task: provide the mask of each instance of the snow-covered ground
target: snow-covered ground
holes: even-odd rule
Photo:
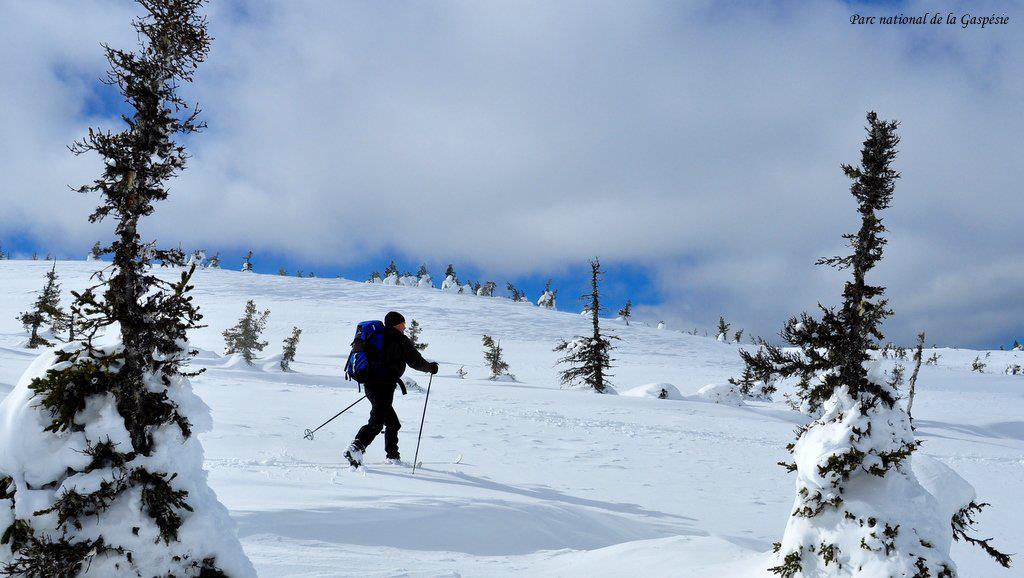
[[[746,402],[740,407],[702,401],[697,390],[739,373],[737,346],[669,330],[607,322],[619,337],[613,382],[621,393],[650,384],[674,384],[670,399],[656,399],[661,386],[635,390],[632,395],[600,395],[558,388],[553,347],[558,340],[587,332],[589,322],[574,312],[550,311],[504,299],[468,296],[412,287],[371,285],[336,279],[305,279],[203,269],[196,274],[194,294],[209,327],[194,332],[191,343],[202,351],[193,364],[207,371],[193,380],[196,391],[213,409],[214,430],[202,437],[212,487],[237,521],[243,545],[262,576],[480,576],[515,575],[764,576],[771,544],[781,538],[793,500],[794,476],[775,464],[790,457],[785,450],[802,418],[781,403]],[[1024,352],[991,352],[985,374],[969,371],[977,351],[939,349],[939,365],[922,367],[914,409],[921,450],[960,472],[992,506],[981,517],[981,533],[1004,551],[1024,553],[1024,509],[1019,502],[1024,476],[1024,375],[1004,375],[1007,364],[1024,364]],[[421,322],[427,357],[442,363],[432,387],[420,458],[425,465],[413,475],[405,468],[383,465],[382,439],[369,448],[366,473],[348,471],[340,454],[368,414],[365,401],[306,441],[302,434],[361,396],[340,374],[355,323],[395,309]],[[26,338],[14,317],[29,306],[51,264],[41,261],[0,261],[0,399],[8,393],[37,353],[21,347]],[[303,330],[293,373],[281,373],[272,362],[249,368],[223,356],[222,331],[236,322],[249,298],[270,311],[267,358],[279,353],[282,341],[296,325]],[[1024,575],[1018,569],[1002,570],[979,551],[957,543],[952,551],[963,577]],[[411,462],[424,395],[415,389],[395,402],[403,424],[401,452]],[[488,382],[480,339],[484,333],[499,339],[517,382]],[[64,292],[85,287],[96,263],[57,262]],[[455,375],[461,365],[470,373],[463,381]],[[408,372],[425,388],[427,376]]]

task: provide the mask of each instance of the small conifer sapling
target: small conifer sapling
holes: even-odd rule
[[[241,354],[246,363],[251,365],[257,354],[267,346],[268,342],[260,340],[260,336],[265,328],[270,311],[258,312],[254,300],[247,300],[244,313],[236,325],[222,332],[226,345],[226,354]]]
[[[297,327],[293,327],[291,335],[283,340],[283,350],[280,365],[281,370],[286,372],[290,370],[290,364],[294,361],[299,340],[302,330]]]

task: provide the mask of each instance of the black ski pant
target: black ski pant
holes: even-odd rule
[[[395,384],[367,384],[365,386],[366,397],[372,403],[368,423],[359,430],[353,443],[365,450],[380,433],[384,428],[385,450],[387,458],[399,458],[398,439],[398,434],[401,424],[393,407],[393,402],[395,391]]]

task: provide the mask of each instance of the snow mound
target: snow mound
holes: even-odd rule
[[[673,536],[673,537],[631,541],[593,550],[553,552],[551,557],[539,565],[538,574],[554,576],[577,576],[600,577],[625,576],[672,576],[678,578],[733,578],[763,576],[768,563],[764,554],[749,550],[718,537],[706,536]]]
[[[674,385],[670,383],[662,382],[660,383],[652,383],[633,388],[625,391],[620,394],[623,396],[678,400],[684,400],[684,397]]]
[[[746,405],[743,401],[742,395],[737,391],[734,386],[728,383],[707,384],[695,394],[691,396],[687,396],[685,399],[711,402],[738,407],[742,407]]]
[[[229,356],[221,367],[225,369],[236,369],[250,371],[264,371],[264,364],[269,360],[264,358],[254,360],[253,364],[247,363],[242,355],[243,354],[236,353]]]

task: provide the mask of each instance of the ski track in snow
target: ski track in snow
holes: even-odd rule
[[[703,402],[608,396],[558,388],[553,347],[558,340],[587,332],[589,322],[575,313],[554,312],[506,300],[326,279],[303,279],[201,269],[196,275],[194,295],[208,326],[190,335],[199,353],[192,365],[207,370],[192,382],[213,412],[214,430],[202,436],[211,485],[237,521],[244,547],[262,576],[616,576],[762,576],[770,559],[764,554],[781,535],[793,502],[794,477],[778,466],[801,418],[780,403],[750,402],[745,408]],[[1018,497],[1024,472],[1024,377],[1001,374],[1008,363],[1024,363],[1024,352],[991,352],[987,374],[969,372],[976,351],[943,349],[939,366],[923,366],[914,413],[922,450],[958,470],[992,506],[980,516],[980,532],[1008,552],[1024,552],[1024,529]],[[392,308],[422,323],[427,357],[441,361],[441,373],[434,378],[417,472],[383,464],[382,439],[369,448],[366,471],[350,471],[340,454],[366,417],[369,405],[361,402],[307,441],[301,435],[362,395],[340,373],[355,322],[381,317]],[[739,373],[738,347],[673,331],[607,322],[618,337],[613,382],[620,391],[656,381],[672,383],[685,395]],[[0,398],[6,395],[36,354],[21,347],[25,339],[14,317],[28,306],[51,264],[41,261],[0,261],[0,287],[10,298],[0,303]],[[238,319],[247,298],[270,310],[265,357],[276,355],[294,324],[303,329],[293,372],[283,373],[271,362],[228,368],[220,332]],[[424,393],[411,390],[409,396],[396,395],[395,407],[403,421],[401,443],[404,459],[412,460]],[[500,339],[517,382],[488,382],[479,339],[484,332]],[[1002,571],[976,549],[955,543],[953,553],[963,577],[1021,575],[1018,569]],[[64,296],[85,287],[94,264],[58,261]],[[425,388],[426,376],[410,370],[409,375]],[[463,364],[470,375],[463,381],[454,374]]]

